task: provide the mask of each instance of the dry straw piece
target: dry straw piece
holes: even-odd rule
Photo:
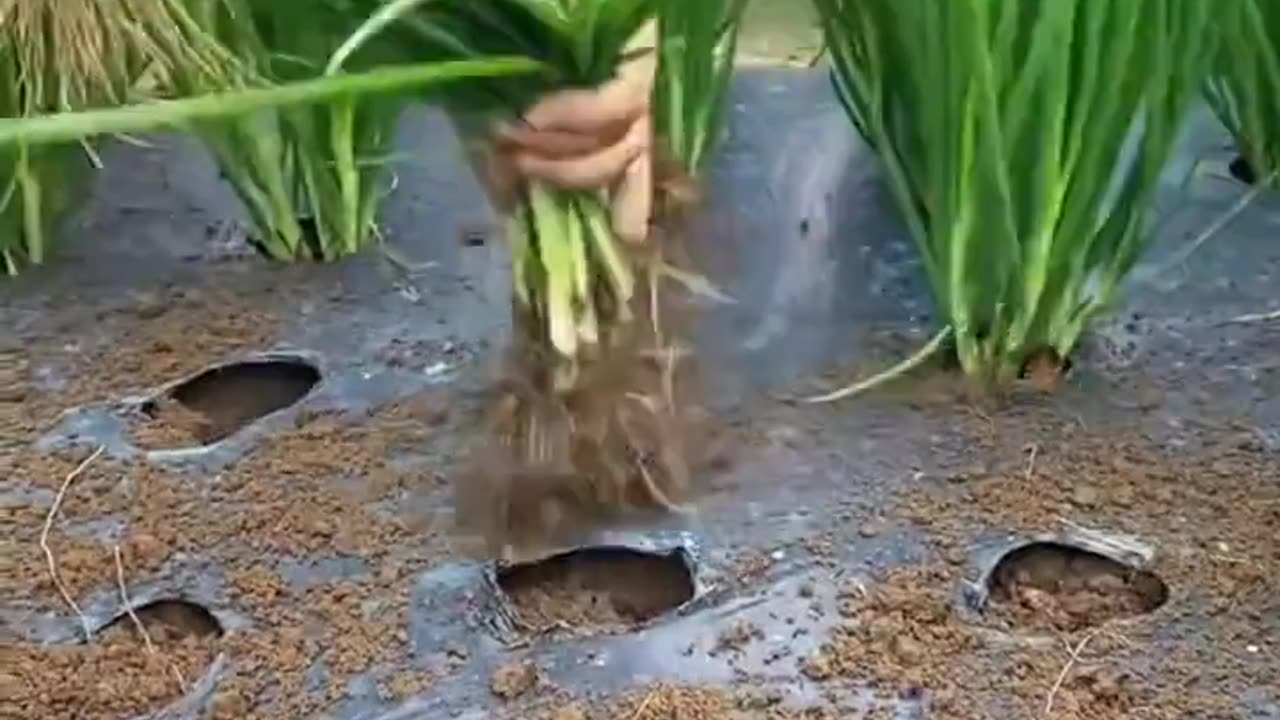
[[[46,517],[39,540],[40,547],[45,555],[51,580],[70,609],[75,612],[81,624],[86,642],[92,642],[93,632],[88,620],[75,601],[61,578],[56,558],[48,542],[52,526],[62,506],[67,493],[73,483],[105,450],[105,446],[100,446],[66,476]]]

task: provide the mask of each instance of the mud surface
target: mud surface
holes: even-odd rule
[[[387,240],[426,268],[409,272],[375,254],[332,266],[272,267],[247,250],[216,172],[186,147],[113,148],[96,194],[57,262],[0,290],[0,717],[349,719],[522,718],[663,720],[697,718],[1280,718],[1280,612],[1274,587],[1280,564],[1280,330],[1275,313],[1274,200],[1260,201],[1187,262],[1184,243],[1243,191],[1214,175],[1172,180],[1223,143],[1220,128],[1202,121],[1171,176],[1160,246],[1135,276],[1124,312],[1099,324],[1052,395],[1022,386],[999,398],[973,398],[941,367],[846,405],[800,406],[776,400],[881,368],[917,347],[932,326],[922,275],[863,148],[855,143],[821,73],[756,73],[738,86],[730,141],[715,180],[715,211],[700,220],[694,257],[736,304],[689,302],[707,412],[723,430],[723,450],[697,479],[708,487],[690,515],[638,518],[583,541],[660,552],[679,548],[693,559],[697,592],[687,605],[636,626],[659,603],[617,610],[612,594],[647,600],[676,586],[652,581],[667,569],[541,572],[547,618],[593,597],[591,622],[624,621],[625,633],[512,633],[502,625],[488,564],[474,559],[454,533],[454,488],[483,425],[510,319],[502,244],[458,244],[455,230],[492,222],[435,118],[414,117],[403,142],[441,153],[428,165],[405,163],[388,211]],[[297,403],[260,417],[210,447],[159,453],[141,449],[130,408],[209,368],[275,351],[305,353],[325,379]],[[1080,592],[1028,604],[1004,602],[983,573],[1012,548],[1061,533],[1139,539],[1170,597],[1150,612],[1132,612],[1145,591],[1131,582],[1086,593],[1085,613],[1062,612]],[[127,603],[137,608],[178,598],[211,611],[223,634],[169,633],[162,618],[144,620],[155,651],[121,617]]]

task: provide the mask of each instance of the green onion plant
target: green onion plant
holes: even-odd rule
[[[1211,108],[1233,137],[1241,159],[1254,179],[1267,182],[1272,187],[1279,185],[1280,165],[1280,4],[1271,0],[1237,0],[1221,4],[1213,13],[1218,39],[1216,61],[1206,83],[1206,97]]]
[[[245,206],[253,224],[252,241],[266,256],[283,261],[304,260],[329,261],[361,251],[376,237],[375,213],[387,191],[388,164],[394,130],[407,96],[398,92],[308,105],[291,105],[201,126],[199,133]],[[231,87],[289,83],[323,75],[330,56],[363,18],[359,9],[339,0],[192,0],[199,23],[228,47],[246,69]],[[355,73],[395,61],[372,45],[348,62],[347,70]],[[191,95],[218,90],[195,75],[185,89]]]
[[[1197,0],[946,0],[815,0],[831,55],[837,92],[854,125],[879,155],[888,184],[919,247],[944,326],[928,349],[952,345],[964,373],[984,383],[1004,384],[1018,377],[1032,362],[1053,361],[1055,371],[1068,359],[1090,320],[1115,301],[1118,289],[1150,241],[1149,213],[1160,176],[1211,53],[1210,3]],[[820,399],[845,396],[868,386],[863,383]]]
[[[88,163],[79,144],[105,135],[141,133],[224,124],[284,109],[322,104],[349,105],[373,96],[416,94],[496,76],[537,77],[545,68],[528,58],[494,58],[484,60],[398,65],[356,73],[300,80],[281,86],[245,87],[180,99],[147,101],[96,109],[0,119],[0,180],[8,189],[0,201],[0,218],[4,231],[16,227],[28,233],[27,237],[42,237],[48,227],[27,228],[28,223],[52,221],[74,193],[67,173],[54,171],[72,162]],[[16,271],[17,250],[0,245],[7,270]],[[28,206],[38,204],[37,211],[23,212]],[[1,242],[12,235],[0,235]],[[42,170],[47,176],[34,175]]]
[[[654,102],[657,133],[664,141],[673,158],[688,175],[698,176],[703,171],[721,137],[725,104],[734,71],[740,25],[749,0],[701,0],[697,2],[682,0],[667,0],[660,9],[658,25],[659,59]]]
[[[227,70],[227,55],[191,21],[182,0],[0,0],[0,117],[16,118],[124,103],[146,94],[167,92],[173,70],[181,65],[213,77]],[[52,147],[17,144],[0,153],[0,271],[13,275],[27,265],[39,265],[46,259],[53,229],[86,182],[96,158],[91,146]]]

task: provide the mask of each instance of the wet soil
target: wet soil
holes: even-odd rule
[[[145,404],[138,413],[144,418],[135,428],[134,438],[144,449],[169,449],[209,445],[225,439],[254,421],[298,402],[321,380],[319,372],[309,364],[299,361],[256,360],[236,363],[214,368],[178,385],[163,397]]]
[[[1052,543],[1038,543],[1015,550],[1002,559],[995,569],[991,581],[992,600],[999,605],[995,611],[1008,614],[1017,625],[1050,625],[1059,630],[1070,632],[1101,624],[1111,619],[1137,616],[1154,611],[1167,601],[1170,589],[1155,574],[1126,566],[1114,560],[1085,550]]]
[[[137,447],[148,450],[175,449],[203,446],[213,441],[219,433],[210,417],[166,396],[148,404],[145,410],[140,410],[132,428],[132,440]]]
[[[365,413],[303,414],[294,427],[269,439],[233,469],[203,483],[156,465],[126,465],[102,457],[89,465],[70,488],[49,538],[63,581],[75,599],[116,585],[113,543],[118,541],[127,560],[126,582],[132,583],[183,557],[208,557],[228,573],[229,601],[248,617],[249,625],[218,636],[188,636],[169,644],[170,634],[156,630],[157,655],[145,652],[122,625],[91,644],[48,647],[6,636],[4,672],[20,683],[21,693],[3,695],[8,706],[0,716],[115,720],[159,709],[184,695],[171,666],[192,686],[219,653],[229,661],[214,698],[212,718],[305,717],[344,696],[346,679],[369,670],[389,697],[408,697],[431,684],[430,669],[407,672],[390,662],[405,657],[409,576],[450,553],[447,537],[407,509],[379,511],[375,504],[412,484],[431,493],[445,490],[428,471],[395,469],[390,461],[397,453],[418,448],[443,408],[426,397],[409,397]],[[63,390],[34,390],[23,403],[0,405],[0,425],[23,441],[22,449],[0,456],[6,476],[21,486],[55,491],[88,451],[43,454],[29,444],[68,406],[132,394],[234,356],[269,348],[276,323],[274,316],[213,291],[194,295],[187,289],[171,309],[140,322],[131,308],[104,319],[120,323],[121,337],[112,346],[67,356],[68,374],[77,379]],[[49,507],[47,502],[1,506],[3,576],[9,600],[49,610],[64,610],[37,541]],[[280,573],[279,562],[316,556],[360,559],[369,569],[358,576],[292,587]],[[71,530],[99,518],[112,518],[121,529],[110,537],[90,539]],[[329,668],[325,684],[308,692],[307,672],[317,661]],[[42,346],[35,337],[30,352],[54,358],[61,342]],[[416,551],[392,553],[412,538]]]
[[[685,561],[677,556],[659,556],[627,550],[590,549],[559,556],[535,564],[513,567],[500,572],[498,582],[513,604],[518,620],[533,630],[563,629],[578,632],[620,630],[655,618],[691,600],[695,590],[692,576]]]

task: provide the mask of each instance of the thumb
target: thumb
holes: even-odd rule
[[[647,240],[653,205],[653,156],[651,151],[647,150],[638,156],[628,165],[615,186],[611,206],[611,221],[615,234],[629,244],[641,244]],[[651,123],[647,116],[638,121],[634,131],[646,137],[646,146],[652,148]]]

